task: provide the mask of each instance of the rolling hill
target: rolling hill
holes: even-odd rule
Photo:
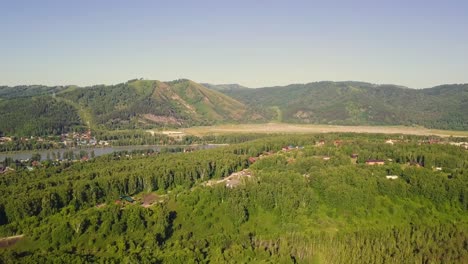
[[[185,79],[167,82],[135,79],[127,82],[114,85],[99,85],[87,87],[67,86],[48,87],[44,86],[34,86],[0,87],[0,134],[13,135],[37,135],[54,134],[75,129],[82,129],[87,126],[102,130],[165,127],[184,127],[225,123],[259,123],[273,121],[296,123],[347,125],[417,125],[432,128],[459,130],[468,130],[468,84],[458,85],[445,85],[419,90],[393,85],[378,85],[361,82],[321,82],[252,89],[235,84],[221,85],[201,84]]]
[[[223,85],[218,90],[248,105],[276,111],[275,116],[279,121],[295,123],[306,123],[352,125],[418,125],[430,128],[464,130],[468,129],[468,84],[458,85],[444,85],[426,89],[410,89],[405,87],[393,85],[377,85],[361,82],[317,82],[305,84],[295,84],[282,87],[272,87],[252,89],[232,86],[228,89]]]
[[[96,125],[111,129],[124,128],[151,127],[159,125],[177,126],[208,125],[225,121],[236,122],[245,121],[245,115],[248,110],[245,105],[221,93],[209,89],[199,84],[189,80],[180,80],[169,82],[142,80],[134,80],[129,82],[111,86],[99,86],[69,90],[57,95],[71,102],[76,102],[79,107],[90,113],[90,123]]]
[[[160,127],[164,126],[173,127],[183,127],[197,125],[208,125],[225,122],[249,122],[253,120],[267,121],[262,115],[247,107],[242,103],[217,91],[212,90],[192,81],[183,79],[169,82],[165,82],[149,80],[134,80],[115,85],[100,85],[88,87],[78,87],[74,86],[64,87],[29,86],[13,87],[0,87],[0,111],[1,115],[0,122],[5,125],[0,128],[4,134],[22,134],[26,133],[43,134],[44,128],[32,129],[25,129],[22,125],[35,118],[33,113],[27,107],[25,113],[30,117],[21,119],[21,124],[16,124],[15,116],[22,116],[22,111],[18,104],[25,105],[36,104],[43,101],[52,106],[59,105],[64,110],[44,117],[55,120],[66,113],[70,114],[74,125],[90,126],[95,129],[126,129]],[[57,132],[71,129],[71,125],[64,121],[63,129],[52,129]],[[51,133],[47,129],[44,133]],[[77,113],[80,118],[75,118]]]

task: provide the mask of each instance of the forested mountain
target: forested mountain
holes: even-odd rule
[[[464,130],[468,129],[468,84],[458,85],[446,85],[425,89],[411,89],[404,87],[392,85],[377,85],[360,82],[316,82],[305,84],[295,84],[282,87],[272,87],[252,89],[239,88],[234,86],[221,86],[218,90],[248,105],[271,109],[278,120],[285,122],[354,125],[419,125],[432,128]]]
[[[82,123],[77,111],[73,106],[49,96],[40,96],[31,98],[16,98],[8,100],[0,100],[0,134],[20,136],[25,136],[27,137],[32,135],[39,136],[54,134],[58,134],[69,131],[75,128],[79,128]]]
[[[16,116],[26,115],[31,116],[36,115],[28,105],[37,103],[36,96],[41,96],[41,102],[60,102],[60,104],[50,106],[55,110],[57,105],[63,108],[42,117],[46,119],[61,120],[61,116],[70,114],[70,118],[75,125],[77,112],[80,116],[82,125],[100,129],[142,128],[162,126],[175,127],[197,125],[208,125],[223,122],[231,122],[267,121],[260,113],[221,93],[209,89],[190,80],[180,80],[169,82],[142,80],[132,80],[125,83],[110,86],[102,85],[81,88],[76,86],[62,87],[0,87],[0,98],[2,105],[0,112],[3,125],[0,129],[5,135],[14,133],[25,134],[38,130],[42,134],[43,129],[39,126],[35,128],[24,129],[26,118],[12,119]],[[56,132],[69,128],[69,124],[64,122],[59,130],[55,129]],[[32,126],[39,125],[34,122],[27,125]],[[43,122],[43,118],[37,122]],[[51,132],[51,129],[43,132]]]
[[[129,82],[111,86],[99,86],[69,90],[57,95],[75,103],[90,114],[92,123],[111,129],[118,128],[130,128],[150,126],[156,124],[174,126],[207,125],[225,121],[235,122],[244,121],[248,110],[245,105],[227,96],[196,83],[189,80],[180,80],[168,82],[141,80],[134,80]]]
[[[300,123],[353,125],[417,125],[433,128],[459,130],[468,130],[468,85],[445,85],[427,89],[418,90],[392,85],[377,85],[360,82],[322,82],[275,87],[251,89],[235,84],[221,85],[200,84],[185,79],[168,82],[135,79],[124,83],[113,85],[99,85],[90,87],[64,86],[53,87],[37,86],[0,87],[0,133],[11,135],[40,135],[68,131],[74,127],[88,127],[103,130],[161,127],[184,127],[196,125],[210,125],[219,123],[264,122],[274,121]]]
[[[44,163],[31,171],[19,164],[11,163],[12,168],[0,177],[0,237],[24,235],[0,241],[0,263],[313,263],[465,263],[468,258],[468,152],[460,147],[440,144],[420,144],[425,138],[413,136],[365,135],[348,133],[339,134],[271,136],[219,148],[188,153],[145,155],[128,153],[108,155],[85,162]],[[384,165],[370,165],[365,162],[370,159],[383,161]],[[386,138],[399,138],[394,144],[385,144]],[[14,239],[20,240],[13,245],[7,244]]]

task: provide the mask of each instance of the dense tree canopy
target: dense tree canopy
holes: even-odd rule
[[[468,218],[468,152],[460,147],[441,144],[420,144],[421,137],[401,136],[396,144],[385,144],[386,136],[350,134],[271,136],[215,149],[197,151],[190,153],[160,154],[153,156],[130,155],[110,155],[96,158],[89,162],[65,163],[58,166],[47,166],[31,171],[20,169],[0,175],[0,235],[5,236],[24,234],[24,238],[11,247],[0,249],[0,260],[7,263],[34,263],[50,261],[154,263],[261,262],[286,263],[462,263],[468,258],[467,242]],[[239,185],[229,189],[224,182],[215,183],[247,168],[251,176],[241,178]],[[385,165],[365,165],[368,159],[383,159]],[[116,201],[123,195],[132,196],[137,202]],[[151,205],[145,202],[150,196],[155,198]],[[390,174],[398,179],[387,179]]]

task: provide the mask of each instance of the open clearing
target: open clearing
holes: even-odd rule
[[[23,235],[15,235],[17,236],[13,236],[2,238],[0,238],[0,248],[5,248],[13,245],[23,238],[25,236]]]
[[[422,127],[390,126],[346,126],[324,125],[297,124],[275,123],[268,123],[266,124],[242,124],[226,125],[204,126],[181,129],[184,133],[199,136],[210,134],[248,133],[318,133],[341,132],[368,133],[400,134],[421,135],[432,135],[446,137],[450,136],[463,137],[468,137],[468,131],[455,131],[443,130],[429,129]]]

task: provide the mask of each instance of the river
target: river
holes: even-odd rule
[[[39,150],[27,151],[4,152],[0,153],[0,162],[9,157],[15,160],[23,160],[30,159],[32,155],[37,153],[41,155],[41,161],[45,160],[49,157],[52,158],[54,153],[60,153],[61,158],[65,152],[73,151],[76,157],[80,154],[80,151],[86,151],[89,155],[93,150],[95,157],[122,151],[145,150],[150,150],[159,151],[163,149],[192,148],[197,150],[202,149],[207,149],[214,148],[222,146],[226,146],[228,144],[205,144],[203,145],[143,145],[121,146],[97,147],[76,148],[62,149]]]

